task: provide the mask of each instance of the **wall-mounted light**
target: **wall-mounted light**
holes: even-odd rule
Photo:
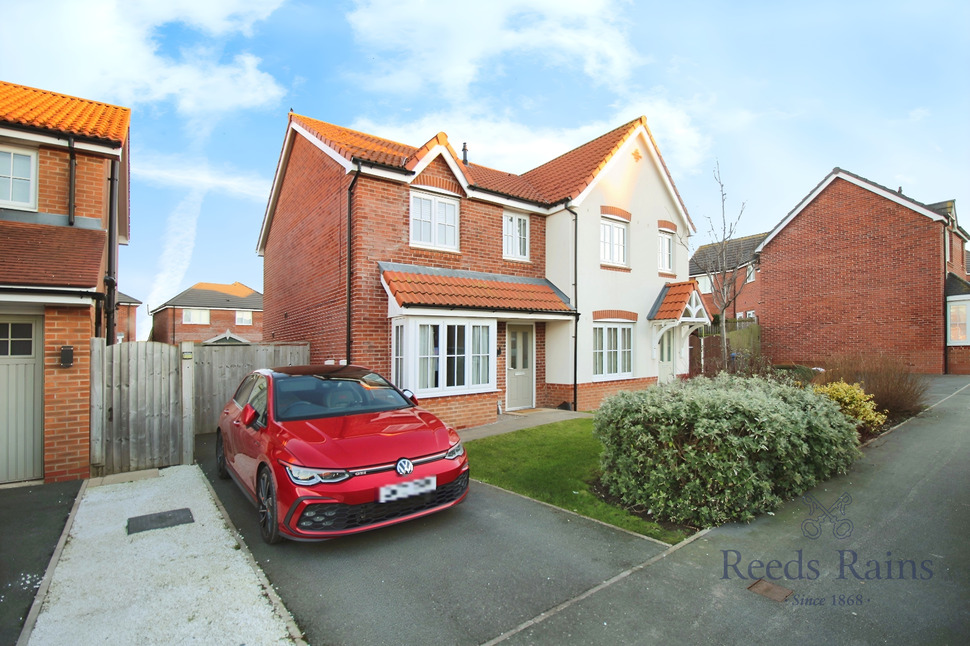
[[[60,351],[60,367],[67,368],[71,367],[73,365],[74,357],[74,346],[61,346]]]

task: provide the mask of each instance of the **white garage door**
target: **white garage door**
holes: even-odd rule
[[[0,315],[0,483],[43,478],[43,376],[42,317]]]

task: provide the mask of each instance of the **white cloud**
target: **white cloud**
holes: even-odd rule
[[[270,0],[258,3],[253,0],[181,0],[126,2],[107,0],[54,0],[36,3],[15,3],[4,7],[4,18],[0,26],[0,60],[4,61],[4,80],[11,81],[133,107],[172,99],[180,116],[197,119],[238,109],[276,105],[285,92],[272,76],[259,69],[260,59],[244,52],[226,60],[211,38],[238,33],[251,35],[254,23],[267,17],[283,0]],[[179,22],[202,32],[210,47],[184,49],[173,55],[162,54],[159,29]]]
[[[347,17],[362,50],[379,53],[376,74],[361,80],[371,89],[386,92],[414,92],[426,89],[427,85],[436,86],[450,97],[459,100],[468,95],[468,87],[487,74],[494,77],[494,65],[501,56],[514,54],[561,66],[579,65],[590,83],[621,85],[631,77],[634,69],[645,61],[635,53],[613,3],[603,0],[496,0],[468,3],[445,0],[425,0],[418,11],[413,4],[392,0],[362,0]]]
[[[191,260],[195,244],[197,224],[207,190],[201,187],[190,190],[169,215],[166,222],[165,240],[163,249],[157,260],[157,271],[146,305],[153,310],[177,294]],[[143,341],[151,327],[150,317],[145,316],[139,325],[138,338]]]
[[[182,155],[162,155],[142,150],[133,152],[132,175],[137,179],[152,184],[183,189],[200,188],[206,191],[215,191],[264,203],[268,198],[271,181],[252,172],[240,172],[230,168],[213,169],[205,159],[186,157]]]

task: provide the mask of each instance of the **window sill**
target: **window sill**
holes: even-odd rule
[[[678,277],[675,273],[663,271],[659,271],[658,276],[662,278],[670,278],[675,279]]]
[[[503,261],[508,262],[522,264],[532,264],[532,261],[528,258],[507,257],[503,256]]]
[[[631,373],[623,373],[625,374],[609,375],[595,375],[591,378],[593,383],[604,383],[618,381],[627,381],[632,380],[636,377]]]
[[[410,242],[409,246],[414,249],[432,252],[444,253],[456,255],[461,255],[460,249],[436,247],[432,246],[419,244],[420,243]]]
[[[604,270],[621,272],[628,273],[632,272],[631,268],[627,266],[613,265],[609,264],[601,263],[600,268]]]
[[[422,400],[427,399],[433,399],[462,396],[471,395],[476,395],[499,392],[494,385],[489,385],[479,389],[456,391],[444,391],[440,390],[432,391],[413,391],[419,401],[419,405]]]

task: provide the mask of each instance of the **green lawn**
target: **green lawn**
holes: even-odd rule
[[[679,542],[689,535],[686,531],[668,530],[599,499],[591,490],[590,484],[597,476],[602,445],[592,434],[593,422],[592,418],[581,418],[537,427],[467,442],[466,446],[473,477],[482,481],[612,525],[672,544]]]

